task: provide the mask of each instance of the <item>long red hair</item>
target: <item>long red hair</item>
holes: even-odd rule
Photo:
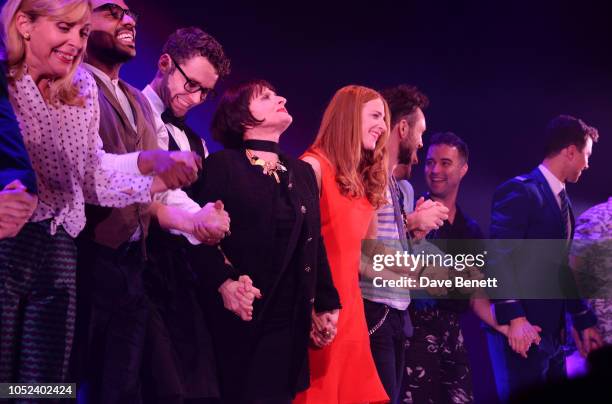
[[[377,208],[386,204],[385,191],[388,179],[387,154],[386,144],[390,133],[390,115],[388,106],[383,97],[376,91],[366,87],[354,85],[350,85],[342,88],[336,92],[324,113],[320,127],[312,148],[324,154],[336,171],[336,181],[341,193],[352,198],[366,197],[371,204]],[[383,135],[378,137],[374,151],[364,150],[362,143],[362,111],[364,103],[380,98],[384,105],[386,129]]]

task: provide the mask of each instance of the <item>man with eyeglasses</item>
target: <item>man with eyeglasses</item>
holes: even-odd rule
[[[166,127],[167,131],[163,132],[158,140],[160,145],[163,149],[188,151],[192,150],[205,157],[208,153],[204,139],[193,131],[185,122],[188,111],[215,96],[214,86],[219,79],[229,74],[230,62],[226,57],[220,44],[211,36],[196,27],[180,28],[170,36],[165,44],[158,62],[158,70],[156,75],[148,86],[143,89],[143,93],[149,101],[158,122]]]
[[[149,370],[145,384],[150,380],[155,380],[155,388],[147,388],[149,395],[145,398],[147,403],[209,403],[219,395],[212,344],[201,305],[201,298],[205,293],[198,293],[196,286],[199,278],[206,279],[206,263],[190,256],[197,247],[153,224],[148,241],[151,263],[145,276],[148,294],[157,309],[149,326],[149,337],[152,365],[144,367]],[[158,133],[158,143],[163,150],[180,151],[195,151],[204,160],[208,152],[203,138],[193,131],[185,122],[186,113],[214,95],[214,87],[219,79],[230,73],[230,63],[221,46],[213,37],[196,27],[179,28],[168,37],[158,61],[158,70],[151,83],[144,88],[143,93],[148,100],[158,125],[165,129]],[[198,179],[192,186],[184,187],[185,194],[166,194],[174,206],[189,205],[200,184]]]
[[[141,375],[147,334],[154,311],[145,291],[143,275],[147,259],[146,241],[151,215],[159,213],[168,205],[186,213],[189,220],[179,223],[168,218],[166,225],[177,228],[195,244],[201,241],[215,243],[229,231],[229,218],[223,208],[211,203],[202,208],[193,201],[188,211],[184,205],[172,206],[172,197],[160,205],[158,200],[165,198],[156,196],[156,202],[150,205],[132,205],[122,209],[114,209],[86,207],[87,225],[78,241],[79,253],[78,261],[80,278],[77,285],[79,296],[73,365],[77,370],[78,378],[88,386],[88,403],[142,403]],[[159,150],[157,142],[158,132],[166,129],[157,125],[148,101],[140,91],[119,79],[119,72],[123,64],[136,56],[135,42],[137,17],[122,0],[109,1],[93,0],[92,27],[84,65],[92,74],[98,84],[100,115],[100,134],[104,150],[125,158],[103,161],[122,171],[153,172],[161,177],[170,190],[192,183],[197,177],[197,153]],[[179,189],[167,193],[184,193]],[[197,223],[201,231],[194,231]]]

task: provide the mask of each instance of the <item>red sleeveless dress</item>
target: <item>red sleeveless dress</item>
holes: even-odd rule
[[[358,282],[358,272],[360,263],[361,243],[366,234],[374,209],[366,198],[351,199],[341,194],[335,180],[335,171],[327,159],[315,151],[309,151],[303,155],[318,159],[321,167],[321,183],[322,191],[320,206],[323,238],[334,284],[339,294],[342,307],[340,311],[336,338],[330,345],[322,349],[309,349],[311,387],[296,397],[293,404],[346,404],[388,402],[388,397],[379,378],[371,353],[362,297]]]

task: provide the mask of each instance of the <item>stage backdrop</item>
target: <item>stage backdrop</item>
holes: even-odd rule
[[[563,5],[558,2],[534,2],[447,4],[440,2],[405,2],[400,6],[379,1],[363,4],[352,2],[226,2],[134,0],[128,3],[143,14],[138,29],[138,57],[124,68],[122,76],[139,87],[146,85],[154,73],[159,51],[167,35],[178,26],[197,25],[209,32],[223,44],[233,63],[233,73],[221,86],[251,78],[268,79],[288,101],[287,106],[295,121],[281,141],[283,148],[298,156],[314,139],[324,108],[335,91],[343,85],[355,83],[379,89],[401,83],[416,84],[431,98],[431,107],[426,111],[428,127],[425,137],[436,131],[453,131],[466,140],[471,148],[470,170],[462,187],[460,200],[466,211],[477,219],[484,228],[488,228],[491,196],[495,186],[506,179],[530,170],[541,161],[541,135],[548,120],[560,113],[573,114],[600,129],[601,139],[594,149],[590,167],[578,184],[567,187],[578,213],[612,195],[612,179],[609,159],[612,154],[612,55],[609,51],[612,26],[607,22],[612,6],[592,7]],[[220,147],[210,139],[208,127],[215,104],[213,100],[191,113],[190,122],[201,131],[213,150]],[[414,170],[413,181],[417,192],[423,192],[423,164]]]

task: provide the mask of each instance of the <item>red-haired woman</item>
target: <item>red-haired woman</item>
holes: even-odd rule
[[[385,190],[387,178],[387,161],[386,142],[389,135],[389,113],[387,105],[379,93],[369,88],[352,85],[338,90],[326,110],[315,142],[303,157],[314,169],[321,192],[320,203],[323,236],[334,283],[339,293],[343,309],[339,311],[313,315],[313,342],[321,349],[310,349],[311,388],[298,396],[294,403],[332,404],[380,402],[389,401],[379,377],[371,353],[358,277],[362,241],[365,237],[376,208],[385,204]],[[334,342],[326,345],[327,339],[337,333]]]

